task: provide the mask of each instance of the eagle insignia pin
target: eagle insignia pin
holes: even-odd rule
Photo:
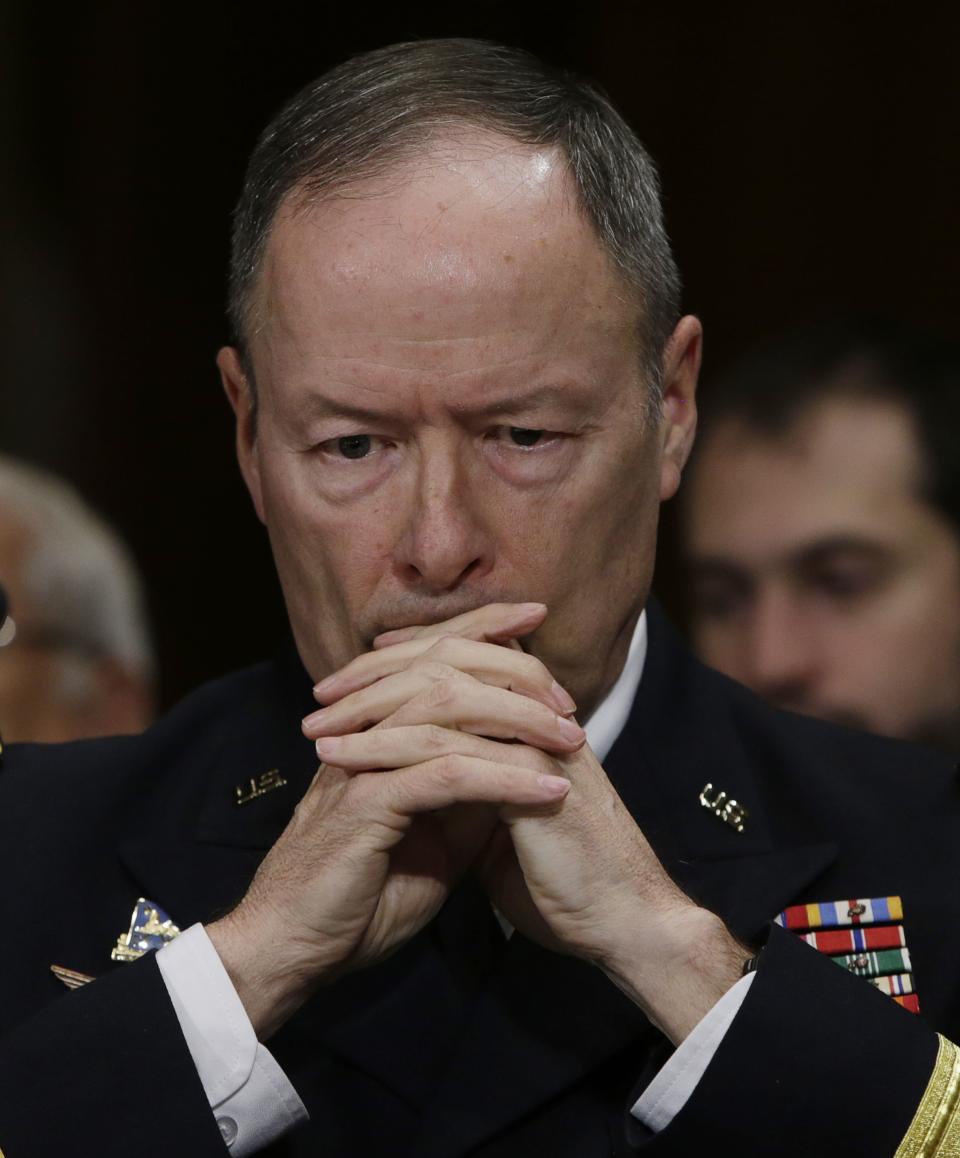
[[[147,953],[161,948],[179,935],[180,930],[159,905],[144,898],[139,898],[133,911],[128,931],[120,935],[114,948],[111,953],[111,960],[125,962],[136,960]]]

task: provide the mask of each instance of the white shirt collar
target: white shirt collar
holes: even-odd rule
[[[648,641],[646,611],[644,610],[637,621],[624,666],[616,682],[591,715],[584,726],[588,744],[598,759],[602,764],[626,724],[641,679],[645,663]]]

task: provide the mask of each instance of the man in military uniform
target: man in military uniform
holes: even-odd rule
[[[0,1088],[0,1142],[8,1155],[218,1153],[598,1156],[622,1153],[948,1154],[956,1086],[956,946],[957,795],[953,768],[939,757],[778,713],[690,658],[648,598],[658,503],[675,492],[694,432],[700,325],[677,310],[678,286],[648,157],[611,107],[590,89],[515,51],[457,40],[391,47],[347,63],[297,96],[260,139],[237,214],[231,291],[236,340],[218,359],[236,419],[240,466],[273,547],[296,645],[275,661],[201,689],[143,737],[9,753],[0,780],[0,844],[7,859]]]

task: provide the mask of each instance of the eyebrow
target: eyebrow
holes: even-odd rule
[[[558,384],[546,384],[523,392],[513,391],[478,407],[465,407],[457,409],[483,418],[494,414],[513,414],[542,405],[558,405],[581,412],[589,411],[597,400],[596,391],[579,385],[562,386]]]
[[[853,555],[866,559],[881,561],[890,556],[890,549],[885,543],[856,534],[844,532],[817,539],[790,552],[785,559],[791,568],[810,568],[829,561],[834,556],[842,554]],[[751,568],[722,555],[697,555],[692,552],[687,561],[688,568],[699,578],[706,577],[741,581],[747,578]]]
[[[529,390],[510,392],[476,406],[463,404],[452,408],[456,414],[480,419],[497,414],[519,414],[541,405],[557,404],[579,413],[585,413],[592,409],[596,398],[594,390],[581,386],[564,386],[556,384],[546,384]],[[389,407],[380,408],[368,407],[318,394],[312,394],[303,406],[311,418],[333,417],[349,419],[360,422],[376,422],[392,416]]]
[[[794,553],[791,558],[792,565],[808,570],[829,562],[838,555],[854,556],[867,562],[882,562],[891,556],[890,548],[885,543],[851,534],[840,534],[818,540]]]

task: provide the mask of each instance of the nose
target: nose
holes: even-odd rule
[[[477,581],[492,568],[493,544],[479,510],[481,496],[475,493],[454,447],[426,449],[421,458],[407,523],[395,549],[394,564],[397,575],[407,587],[424,594],[443,594],[455,591],[468,581]]]
[[[766,590],[758,594],[746,632],[744,653],[745,681],[764,698],[780,706],[801,710],[810,699],[816,681],[818,668],[816,639],[797,599],[787,590]]]

